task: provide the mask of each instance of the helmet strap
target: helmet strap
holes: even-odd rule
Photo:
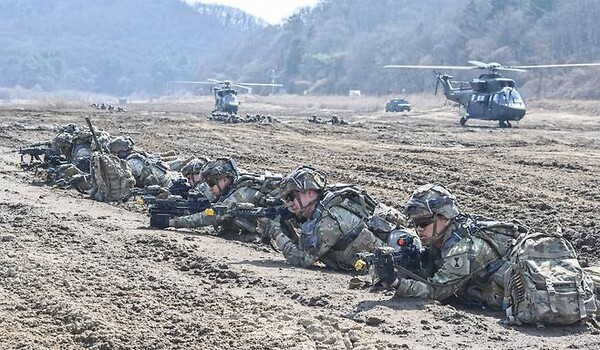
[[[437,219],[438,215],[434,216],[435,219],[433,223],[433,235],[430,241],[431,241],[432,244],[434,244],[443,237],[444,234],[449,225],[445,227],[442,231],[438,232],[438,224],[437,226],[438,221]]]
[[[305,205],[304,206],[302,202],[298,197],[298,202],[300,206],[300,212],[303,217],[307,217],[305,215],[305,213],[308,208],[309,207],[317,203],[319,199],[319,196],[318,196]]]

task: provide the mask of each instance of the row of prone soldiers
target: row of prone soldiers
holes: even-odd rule
[[[120,162],[123,168],[106,162],[98,166],[99,151],[91,154],[90,171],[105,175],[91,177],[92,187],[102,187],[93,182],[102,182],[108,195],[100,200],[124,199],[131,190],[131,185],[123,186],[121,181],[109,182],[119,176],[106,174],[105,169],[116,168],[136,174],[134,184],[140,188],[153,186],[160,187],[166,198],[172,196],[176,168],[181,179],[184,175],[189,186],[186,196],[203,199],[211,205],[177,216],[151,210],[150,226],[156,228],[192,228],[212,226],[225,235],[255,235],[272,243],[290,264],[307,268],[317,264],[334,270],[353,271],[368,268],[372,278],[371,285],[394,289],[397,297],[429,298],[442,301],[455,297],[466,303],[505,311],[507,322],[513,324],[572,324],[589,321],[595,323],[600,305],[597,296],[600,290],[600,269],[596,267],[581,267],[574,249],[560,232],[549,232],[528,227],[516,220],[498,221],[461,211],[456,198],[442,185],[430,184],[418,187],[406,202],[402,211],[383,204],[364,190],[354,185],[328,184],[326,173],[303,164],[286,176],[277,175],[267,172],[260,176],[240,170],[233,159],[225,158],[168,159],[135,150],[130,139],[119,136],[105,143],[109,159]],[[77,168],[78,144],[71,139],[70,150],[53,139],[52,146],[72,155],[70,163]],[[254,215],[244,215],[244,208],[259,208],[278,206],[276,211],[251,211]]]
[[[126,109],[120,106],[114,106],[110,104],[100,103],[101,104],[94,103],[90,103],[89,106],[100,110],[104,110],[120,112],[126,112]]]
[[[417,188],[405,204],[403,212],[379,202],[365,191],[356,186],[341,184],[328,185],[325,173],[304,164],[273,184],[268,177],[258,178],[240,171],[233,159],[220,158],[205,163],[198,176],[213,197],[214,206],[230,209],[215,213],[204,211],[180,217],[151,215],[151,226],[157,228],[191,228],[212,225],[227,231],[250,231],[270,240],[290,264],[307,268],[320,263],[333,270],[355,270],[370,267],[373,283],[395,290],[395,297],[431,298],[442,301],[454,296],[469,305],[476,305],[504,311],[509,324],[566,325],[591,321],[596,327],[600,301],[600,267],[582,268],[572,245],[558,232],[550,233],[528,227],[515,220],[499,221],[462,212],[455,197],[442,185],[428,184]],[[273,216],[239,216],[236,207],[263,206],[269,196],[277,196],[284,210],[269,211]]]

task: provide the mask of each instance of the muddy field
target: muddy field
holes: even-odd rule
[[[141,148],[151,151],[177,150],[181,155],[229,156],[237,159],[241,167],[254,172],[271,171],[285,173],[302,164],[311,164],[329,173],[330,181],[360,184],[383,202],[399,208],[417,186],[434,181],[445,185],[458,197],[463,210],[502,219],[517,218],[527,224],[549,230],[561,226],[588,264],[599,265],[600,163],[600,103],[569,103],[569,110],[550,110],[544,101],[535,102],[523,122],[510,129],[498,129],[493,122],[470,121],[468,128],[459,127],[456,112],[448,107],[416,108],[416,112],[391,114],[357,107],[355,103],[321,106],[313,100],[284,105],[258,98],[242,105],[241,113],[270,114],[280,122],[269,124],[224,124],[206,120],[211,103],[132,103],[125,114],[90,109],[86,105],[50,104],[0,105],[0,349],[473,349],[599,349],[600,333],[590,326],[537,328],[504,326],[501,314],[461,305],[415,300],[392,300],[390,293],[347,289],[350,274],[335,273],[321,268],[303,269],[290,267],[280,255],[265,246],[216,238],[212,230],[149,230],[147,213],[133,205],[97,203],[74,191],[38,186],[31,174],[17,170],[17,147],[52,138],[56,124],[83,123],[88,114],[97,126],[115,135],[130,135]],[[326,118],[335,114],[351,122],[348,126],[317,125],[306,122],[313,113]]]

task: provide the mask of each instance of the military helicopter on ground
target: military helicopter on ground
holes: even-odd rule
[[[414,65],[386,65],[385,68],[433,69],[437,79],[435,91],[437,93],[438,85],[442,85],[446,98],[457,103],[465,108],[466,113],[460,118],[460,124],[464,127],[468,119],[476,119],[498,121],[501,128],[511,127],[510,121],[519,121],[524,117],[526,110],[525,104],[521,96],[515,87],[515,80],[501,77],[498,71],[509,71],[524,72],[528,69],[543,68],[552,68],[598,66],[600,63],[559,64],[518,66],[504,66],[496,62],[486,63],[472,60],[468,62],[473,66],[436,66]],[[437,72],[436,69],[449,69],[464,70],[481,69],[490,71],[470,81],[454,81],[450,75]]]
[[[215,104],[214,109],[211,113],[218,113],[237,114],[240,103],[237,92],[233,87],[245,89],[249,95],[252,91],[252,87],[258,86],[267,87],[282,87],[282,84],[268,83],[234,83],[229,80],[225,80],[207,79],[207,81],[175,81],[175,83],[213,85],[212,90],[214,94]]]

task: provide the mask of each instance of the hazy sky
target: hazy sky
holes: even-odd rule
[[[295,10],[301,7],[314,5],[320,0],[183,0],[189,3],[201,2],[202,3],[210,3],[224,5],[237,8],[262,19],[271,24],[277,24],[294,13]]]

